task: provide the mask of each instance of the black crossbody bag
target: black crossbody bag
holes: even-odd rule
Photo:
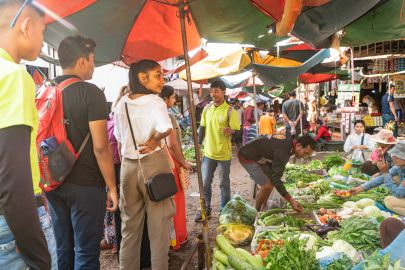
[[[144,179],[148,195],[151,201],[155,202],[159,202],[172,196],[178,191],[174,176],[172,173],[161,173],[147,179],[145,177],[139,156],[139,154],[131,122],[129,115],[127,102],[125,105],[126,113],[135,150],[138,152],[138,160],[142,175]]]

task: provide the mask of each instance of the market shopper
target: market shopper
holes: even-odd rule
[[[230,199],[231,194],[230,179],[230,169],[232,154],[232,150],[231,139],[234,132],[240,129],[240,125],[236,111],[225,102],[225,97],[226,87],[224,83],[218,80],[213,82],[210,86],[210,94],[213,101],[204,108],[201,119],[201,129],[199,143],[203,143],[204,149],[203,151],[204,155],[202,163],[202,176],[204,184],[204,193],[206,201],[207,211],[207,217],[211,217],[211,201],[212,191],[211,187],[215,171],[218,166],[221,192],[220,211]],[[195,218],[196,223],[202,221],[200,212]]]
[[[122,223],[122,239],[120,253],[120,269],[140,269],[140,257],[142,233],[146,214],[150,243],[152,269],[161,270],[168,270],[169,234],[169,223],[175,212],[175,206],[172,197],[156,202],[151,200],[146,189],[145,181],[151,177],[164,173],[171,173],[171,168],[166,153],[163,149],[163,141],[172,131],[173,127],[167,111],[167,107],[163,100],[155,94],[160,93],[165,83],[160,65],[154,61],[145,59],[131,65],[129,72],[129,83],[130,93],[121,98],[114,112],[115,129],[114,134],[121,147],[121,171],[120,204]],[[130,123],[132,127],[131,132]]]
[[[323,143],[331,141],[332,136],[331,135],[325,122],[320,119],[319,118],[316,122],[317,131],[316,136],[314,133],[310,132],[307,134],[310,136],[315,140],[315,142]]]
[[[300,212],[303,210],[302,206],[296,201],[291,196],[286,189],[281,179],[287,163],[292,155],[298,158],[309,157],[315,149],[315,141],[309,136],[304,136],[300,137],[295,141],[288,135],[277,135],[261,137],[241,147],[238,153],[238,157],[241,164],[247,171],[255,183],[261,186],[256,198],[256,210],[261,211],[262,207],[266,205],[269,196],[274,187],[275,187],[282,197],[287,200],[295,211]]]
[[[108,198],[112,201],[112,206],[107,202],[107,210],[115,211],[118,206],[118,198],[114,171],[113,156],[109,142],[107,130],[108,108],[106,99],[102,90],[93,84],[84,81],[92,78],[94,70],[94,52],[96,44],[93,40],[78,35],[66,37],[60,44],[58,50],[58,55],[63,75],[56,77],[54,82],[59,83],[72,78],[77,78],[81,80],[68,86],[62,92],[64,120],[68,138],[77,152],[87,136],[89,138],[71,171],[63,183],[58,188],[46,193],[48,200],[56,238],[59,269],[99,269],[100,244],[106,208],[106,184],[108,189]]]
[[[399,141],[389,152],[392,158],[393,162],[395,166],[390,169],[387,174],[376,177],[362,185],[351,189],[352,193],[356,194],[360,192],[366,191],[375,187],[379,186],[383,184],[390,190],[392,196],[387,196],[384,200],[385,206],[389,209],[401,215],[405,216],[405,141]]]
[[[354,132],[347,137],[344,146],[344,152],[352,154],[352,160],[359,161],[363,163],[367,160],[366,154],[369,154],[374,148],[374,142],[370,140],[370,135],[365,132],[365,122],[362,120],[356,120],[354,123]]]
[[[288,93],[289,97],[289,100],[285,101],[282,106],[282,110],[283,118],[285,122],[287,132],[294,136],[297,134],[298,135],[301,131],[302,118],[304,114],[304,108],[303,104],[300,100],[296,98],[296,91],[292,91]]]
[[[274,110],[272,109],[267,110],[269,111],[264,112],[264,114],[260,117],[259,124],[259,134],[262,135],[271,135],[275,133],[276,131],[276,120],[274,114]]]
[[[104,237],[101,243],[101,248],[106,247],[106,246],[112,249],[111,253],[116,254],[119,252],[121,240],[121,220],[120,213],[119,207],[115,212],[111,212],[107,211],[104,222]],[[114,110],[117,104],[121,98],[125,95],[129,93],[129,89],[127,85],[120,88],[118,96],[111,106],[111,112],[109,116],[109,120],[107,121],[108,137],[111,147],[113,155],[114,167],[115,174],[116,180],[116,184],[117,190],[119,190],[120,182],[120,178],[121,156],[120,158],[118,143],[115,137],[114,132]]]
[[[398,121],[397,112],[396,114],[395,105],[394,95],[395,91],[395,86],[392,82],[389,87],[389,89],[383,96],[381,100],[382,112],[383,128],[386,124],[391,121]]]
[[[183,190],[180,181],[180,174],[184,169],[184,174],[192,170],[192,166],[185,160],[182,150],[182,143],[181,130],[174,114],[169,112],[170,119],[174,129],[166,139],[167,146],[173,163],[173,167],[172,170],[177,184],[178,192],[174,196],[174,200],[176,208],[176,213],[173,218],[176,237],[176,243],[171,245],[175,250],[179,249],[181,244],[184,244],[187,240],[188,234],[187,234],[186,211],[185,190]],[[176,99],[176,95],[173,87],[165,85],[159,95],[165,102],[168,110],[175,105]]]
[[[376,147],[371,154],[370,158],[371,160],[364,162],[361,168],[361,172],[374,177],[386,173],[389,169],[393,167],[393,162],[391,156],[388,151],[393,148],[397,141],[394,137],[392,131],[385,129],[381,129],[377,134],[370,136],[370,140],[376,142]]]
[[[243,120],[243,125],[242,123],[243,131],[243,139],[242,143],[243,145],[247,143],[249,141],[248,138],[249,129],[252,127],[250,126],[256,123],[254,112],[255,114],[255,107],[254,100],[252,99],[249,101],[244,103]]]
[[[38,56],[43,45],[43,35],[45,27],[44,12],[40,10],[31,3],[23,0],[0,1],[0,146],[0,268],[10,270],[21,269],[48,270],[52,268],[51,259],[48,247],[52,253],[55,253],[55,242],[47,244],[42,227],[46,234],[53,234],[49,221],[49,215],[45,211],[44,202],[40,196],[41,192],[39,185],[40,176],[38,162],[37,148],[35,143],[38,126],[38,116],[35,105],[35,87],[34,82],[23,66],[18,64],[23,60],[34,61]]]

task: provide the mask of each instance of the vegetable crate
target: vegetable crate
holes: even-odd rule
[[[321,218],[322,214],[318,212],[320,211],[318,210],[314,210],[312,213],[312,215],[317,224],[321,225],[326,224],[321,222]],[[336,213],[341,209],[327,209],[326,208],[327,212],[331,211],[335,213]]]
[[[262,227],[258,226],[260,227],[256,227],[255,233],[252,240],[251,245],[251,251],[254,255],[255,254],[260,240],[265,239],[273,240],[272,239],[271,234],[275,233],[281,228],[274,228]]]
[[[315,170],[310,170],[309,169],[308,174],[316,174],[324,177],[328,176],[328,174],[326,170],[324,169],[319,169]]]

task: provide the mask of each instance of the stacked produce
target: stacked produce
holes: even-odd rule
[[[323,162],[316,160],[312,161],[307,165],[288,165],[284,175],[286,182],[286,187],[294,198],[301,203],[305,211],[299,215],[290,209],[278,208],[259,213],[239,196],[235,196],[225,207],[220,216],[220,225],[217,230],[219,235],[216,240],[216,246],[214,250],[213,269],[228,270],[232,269],[241,270],[281,270],[300,269],[343,270],[350,269],[362,262],[362,269],[399,269],[399,263],[390,263],[389,256],[374,255],[380,248],[379,224],[386,218],[393,215],[380,209],[384,209],[384,199],[390,192],[384,187],[379,187],[355,195],[350,191],[351,187],[356,186],[369,180],[367,176],[360,174],[351,174],[341,166],[346,162],[338,153],[325,157]],[[328,176],[322,175],[325,170],[329,172]],[[246,250],[249,243],[251,253]],[[238,246],[245,248],[234,248]]]

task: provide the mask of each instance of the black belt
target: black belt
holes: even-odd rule
[[[43,198],[42,199],[41,195],[37,195],[36,197],[35,195],[35,203],[37,208],[40,207],[45,206],[45,204]],[[4,215],[4,210],[0,208],[0,215]]]

